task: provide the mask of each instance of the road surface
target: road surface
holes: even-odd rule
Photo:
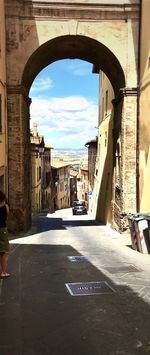
[[[150,255],[143,255],[131,249],[129,236],[123,236],[107,227],[94,221],[88,216],[73,216],[70,208],[50,214],[44,213],[33,219],[33,225],[29,233],[11,238],[11,250],[8,262],[8,269],[11,273],[11,278],[4,280],[0,280],[0,355],[111,355],[122,354],[127,355],[150,354]]]

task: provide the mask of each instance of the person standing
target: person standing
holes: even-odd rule
[[[6,271],[7,263],[7,254],[9,250],[9,244],[7,226],[7,220],[9,212],[9,208],[7,203],[6,202],[6,196],[4,192],[0,190],[0,260],[1,270],[0,277],[3,278],[9,277],[11,275]]]

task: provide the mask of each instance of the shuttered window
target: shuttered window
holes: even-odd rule
[[[0,94],[0,132],[2,132],[2,97]]]

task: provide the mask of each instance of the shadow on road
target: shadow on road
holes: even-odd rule
[[[14,236],[14,235],[10,236],[10,240],[14,239],[15,238],[21,238],[24,236],[35,235],[44,232],[52,230],[66,230],[68,226],[73,227],[81,227],[85,226],[86,227],[99,226],[105,225],[101,223],[93,219],[93,220],[72,219],[72,216],[70,220],[63,220],[63,218],[53,217],[48,216],[48,218],[46,213],[44,213],[33,217],[32,221],[32,225],[30,229],[27,233],[20,233]]]
[[[78,262],[70,262],[68,256],[82,255],[76,250],[69,245],[15,245],[15,248],[9,258],[8,266],[12,273],[9,279],[1,281],[0,308],[1,329],[0,334],[0,354],[5,355],[71,355],[104,355],[127,354],[133,355],[144,354],[148,354],[150,350],[149,326],[150,306],[139,297],[137,293],[133,292],[128,286],[115,284],[112,281],[104,272],[104,265],[102,270],[97,269],[89,260]],[[71,296],[66,287],[65,283],[90,282],[93,281],[105,281],[115,292],[104,294],[88,296],[79,296],[75,297]],[[111,259],[109,256],[107,266],[111,266]]]
[[[81,227],[79,226],[83,227],[82,226],[88,227],[99,226],[105,225],[95,220],[66,220],[68,221],[63,221],[63,226],[64,224],[67,228],[67,226],[70,227],[68,226],[75,227]]]

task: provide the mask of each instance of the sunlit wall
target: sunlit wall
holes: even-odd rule
[[[141,4],[142,9],[141,18],[141,38],[140,59],[141,63],[140,72],[140,116],[140,124],[139,128],[140,138],[140,178],[139,182],[140,192],[140,212],[150,212],[150,193],[149,189],[150,185],[149,186],[150,176],[150,36],[149,32],[150,6],[150,0],[143,0]]]
[[[6,61],[5,54],[5,30],[4,32],[5,24],[4,3],[4,1],[2,0],[0,2],[0,189],[4,190],[7,195],[7,145],[6,147],[7,141],[7,125],[6,104],[6,69],[5,65]]]

